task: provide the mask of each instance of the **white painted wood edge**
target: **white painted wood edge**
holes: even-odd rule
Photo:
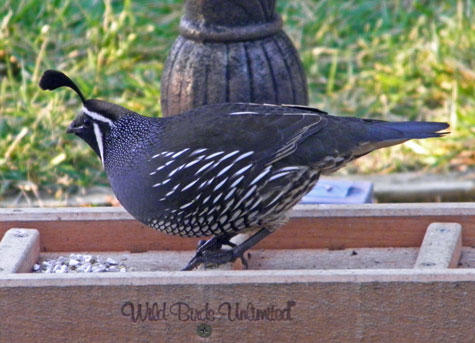
[[[374,204],[334,205],[297,205],[290,212],[290,217],[295,218],[318,217],[322,218],[329,217],[363,217],[382,216],[399,217],[410,216],[414,217],[431,216],[475,216],[475,203],[465,202],[459,203],[408,203]],[[89,208],[81,207],[68,207],[66,208],[20,208],[10,209],[6,208],[0,209],[0,221],[20,221],[24,222],[33,221],[72,221],[93,220],[133,220],[132,216],[120,207],[93,207]]]
[[[30,272],[38,259],[40,251],[39,231],[35,229],[12,228],[6,232],[0,243],[0,273],[23,273]]]
[[[419,253],[415,263],[415,268],[453,268],[457,267],[461,256],[462,240],[462,226],[457,223],[432,223],[428,227],[421,245]]]
[[[245,270],[233,271],[213,270],[184,272],[180,271],[172,272],[142,272],[108,273],[60,274],[0,274],[0,287],[36,287],[55,286],[59,287],[68,286],[130,286],[153,285],[184,285],[188,284],[197,285],[257,284],[264,283],[280,284],[301,283],[335,283],[350,282],[359,283],[382,282],[475,282],[475,269],[373,269],[369,270],[361,269],[335,270],[261,270],[257,271]]]

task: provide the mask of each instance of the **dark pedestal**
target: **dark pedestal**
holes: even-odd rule
[[[275,11],[275,0],[188,0],[185,5],[185,13],[180,24],[180,35],[175,42],[167,59],[161,82],[161,103],[164,116],[174,115],[204,104],[227,102],[233,102],[308,104],[308,95],[305,76],[297,52],[288,37],[282,30],[282,23],[280,17]]]

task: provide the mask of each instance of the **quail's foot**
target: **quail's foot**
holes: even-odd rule
[[[207,249],[199,251],[194,256],[190,261],[182,270],[184,271],[191,270],[202,264],[207,267],[215,267],[226,263],[233,262],[238,259],[241,259],[242,263],[247,270],[248,266],[248,262],[243,256],[244,251],[242,249],[238,249],[235,247],[231,249]]]
[[[199,243],[197,251],[195,255],[182,270],[184,271],[193,269],[201,264],[208,265],[217,265],[232,262],[238,259],[241,259],[242,263],[247,270],[248,264],[247,260],[243,257],[245,252],[250,249],[260,241],[270,234],[272,231],[266,228],[262,228],[242,243],[237,245],[229,241],[233,237],[229,235],[214,237],[202,244]],[[222,249],[222,245],[228,245],[232,247],[231,249]]]

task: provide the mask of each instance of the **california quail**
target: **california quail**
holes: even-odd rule
[[[376,149],[401,143],[409,139],[439,137],[446,132],[438,132],[449,127],[446,123],[428,122],[394,122],[333,116],[315,108],[287,105],[274,105],[239,103],[226,103],[203,106],[173,117],[163,118],[145,117],[118,105],[95,99],[86,100],[75,84],[63,73],[48,69],[41,78],[40,88],[52,90],[66,85],[77,92],[83,103],[82,111],[70,125],[67,132],[76,134],[88,143],[101,159],[114,193],[124,208],[140,221],[160,231],[181,236],[215,236],[198,248],[195,256],[184,269],[189,270],[201,263],[224,263],[241,257],[244,252],[285,222],[286,212],[312,188],[321,174],[331,173],[347,163]],[[257,229],[259,231],[237,247],[229,241],[235,234]],[[223,244],[231,245],[233,249],[221,250]]]

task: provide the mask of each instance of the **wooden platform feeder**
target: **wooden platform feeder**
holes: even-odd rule
[[[383,204],[298,206],[293,210],[290,222],[251,251],[248,270],[203,270],[188,272],[178,271],[192,255],[197,240],[167,236],[144,227],[119,208],[9,209],[0,209],[0,317],[0,342],[389,342],[473,342],[475,332],[475,203],[438,203],[434,204]],[[124,262],[130,270],[124,273],[87,273],[51,274],[29,273],[38,260],[71,252],[84,252],[113,257]],[[240,264],[236,263],[228,269],[240,269]]]

